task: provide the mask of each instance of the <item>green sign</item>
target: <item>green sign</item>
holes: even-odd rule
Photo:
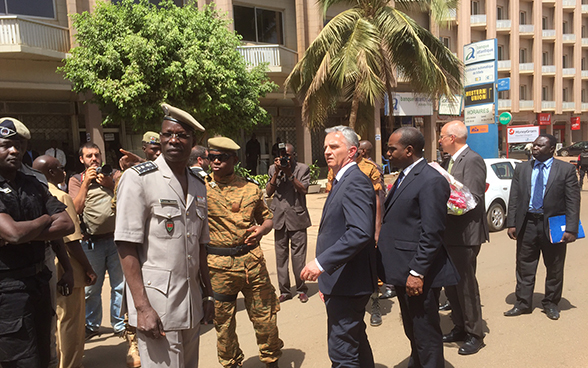
[[[511,113],[507,112],[504,112],[499,115],[499,121],[501,124],[506,125],[512,120],[512,116]]]

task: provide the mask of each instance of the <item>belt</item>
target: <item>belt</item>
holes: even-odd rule
[[[259,243],[251,246],[245,244],[234,247],[227,248],[215,247],[207,245],[206,248],[208,254],[224,256],[240,256],[246,254],[251,250],[259,246]]]
[[[92,240],[98,240],[108,238],[112,238],[114,237],[114,233],[112,232],[109,233],[93,235],[91,235],[88,237]]]
[[[45,265],[45,261],[41,261],[33,265],[22,268],[11,270],[0,271],[0,280],[7,279],[7,278],[14,279],[21,279],[37,275],[39,273],[44,269]]]
[[[543,213],[527,212],[527,216],[534,219],[543,219],[544,215]]]

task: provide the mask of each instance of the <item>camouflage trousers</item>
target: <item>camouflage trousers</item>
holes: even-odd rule
[[[282,354],[283,341],[278,337],[277,318],[276,314],[279,309],[279,304],[264,261],[263,260],[250,269],[235,271],[210,267],[211,282],[215,296],[215,317],[214,322],[217,333],[217,346],[219,362],[225,367],[241,366],[244,356],[239,346],[238,339],[236,332],[236,298],[240,291],[244,296],[245,304],[249,317],[253,324],[260,353],[259,354],[260,360],[267,365],[278,360]]]

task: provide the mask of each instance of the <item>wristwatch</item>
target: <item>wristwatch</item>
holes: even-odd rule
[[[209,301],[214,302],[215,300],[213,296],[207,296],[202,299],[205,301]]]

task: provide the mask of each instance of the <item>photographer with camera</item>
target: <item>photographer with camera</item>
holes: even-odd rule
[[[85,288],[86,310],[86,340],[98,335],[102,317],[102,310],[101,293],[106,271],[108,271],[111,290],[111,304],[110,308],[111,322],[115,334],[120,335],[125,331],[125,324],[120,312],[122,300],[123,276],[117,249],[114,240],[115,214],[112,204],[114,193],[115,183],[120,175],[120,171],[114,170],[108,165],[102,166],[102,157],[100,149],[96,144],[89,142],[81,146],[79,150],[79,159],[85,168],[84,172],[71,177],[69,183],[69,194],[73,198],[76,211],[80,216],[83,235],[82,246],[91,265],[98,277],[96,283]]]
[[[303,304],[308,301],[307,292],[308,288],[304,281],[300,278],[300,274],[306,263],[307,243],[307,228],[312,225],[306,204],[306,195],[310,180],[310,170],[308,166],[297,162],[294,147],[290,144],[278,143],[278,156],[274,160],[274,164],[270,166],[268,173],[271,179],[266,186],[266,191],[268,196],[274,195],[270,208],[274,215],[273,225],[275,238],[275,247],[279,288],[280,292],[279,301],[283,302],[292,298],[288,266],[290,247],[292,254],[292,266],[295,278],[298,297]]]

